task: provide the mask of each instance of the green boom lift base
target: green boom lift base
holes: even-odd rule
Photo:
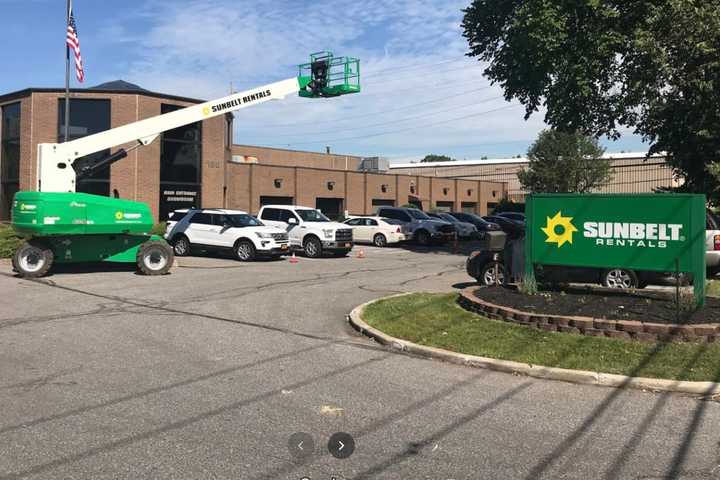
[[[172,263],[172,251],[159,236],[151,234],[153,219],[149,207],[143,203],[82,193],[63,193],[22,191],[15,195],[12,211],[12,226],[19,235],[29,240],[25,248],[35,247],[35,251],[26,254],[25,260],[15,257],[14,264],[21,274],[27,275],[27,268],[18,268],[22,262],[37,265],[37,261],[43,261],[42,252],[50,251],[49,263],[107,262],[137,263],[144,273],[155,274],[152,267],[145,269],[141,262],[145,260],[151,263],[160,261],[162,267],[157,273],[165,273]],[[145,257],[143,249],[152,248],[148,254],[155,258]]]

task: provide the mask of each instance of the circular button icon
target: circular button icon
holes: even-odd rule
[[[328,442],[328,449],[332,456],[339,459],[345,459],[349,457],[353,454],[355,447],[355,442],[353,438],[350,434],[343,432],[338,432],[331,436]]]
[[[288,448],[291,455],[296,458],[301,459],[306,458],[313,454],[315,446],[313,438],[310,434],[303,432],[297,432],[290,436],[288,443]]]

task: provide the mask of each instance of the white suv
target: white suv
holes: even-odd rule
[[[222,209],[183,209],[172,212],[167,223],[165,238],[172,245],[176,256],[189,255],[193,248],[212,250],[231,250],[238,260],[249,261],[259,256],[278,257],[288,253],[288,235],[284,230],[270,226],[266,226],[255,218],[243,211]]]
[[[346,225],[329,220],[319,210],[307,207],[284,205],[267,205],[262,207],[258,215],[259,219],[266,224],[285,229],[288,233],[291,248],[303,249],[306,256],[313,258],[320,257],[323,253],[328,252],[338,256],[346,256],[353,247],[353,230]]]

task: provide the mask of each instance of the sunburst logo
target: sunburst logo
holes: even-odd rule
[[[117,220],[121,220],[125,217],[124,216],[123,212],[119,211],[118,210],[115,214],[116,221]]]
[[[206,117],[207,116],[210,114],[210,108],[207,106],[203,108],[203,113]]]
[[[573,244],[573,233],[578,231],[576,227],[571,223],[573,219],[572,217],[563,217],[560,211],[553,217],[547,217],[547,221],[546,226],[541,230],[547,235],[546,243],[556,243],[559,249],[566,243]]]

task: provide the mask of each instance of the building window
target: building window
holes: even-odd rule
[[[103,99],[70,99],[70,123],[68,140],[70,141],[111,129],[111,101]],[[109,196],[110,192],[110,165],[76,182],[76,191],[86,193]],[[110,154],[110,148],[75,160],[76,169],[96,163]],[[65,126],[65,99],[59,99],[58,117],[58,142],[64,142]]]
[[[180,127],[163,133],[161,143],[160,182],[161,195],[160,200],[160,219],[165,220],[171,211],[180,208],[201,207],[202,157],[202,122],[197,122],[192,124]],[[161,104],[161,113],[163,114],[184,108],[177,105]]]
[[[10,216],[11,207],[14,195],[19,189],[20,141],[20,133],[21,103],[13,103],[15,104],[6,105],[1,108],[1,119],[0,130],[1,134],[0,141],[0,219],[4,220],[8,220]]]
[[[436,203],[436,210],[445,212],[449,212],[454,210],[454,204],[453,202],[445,201],[439,201],[437,202]]]
[[[376,208],[374,207],[380,207],[384,206],[389,207],[393,207],[395,206],[395,202],[394,200],[386,199],[372,199],[371,202],[374,211]]]
[[[462,212],[474,214],[477,213],[477,203],[475,202],[462,202],[461,204],[461,208]]]

